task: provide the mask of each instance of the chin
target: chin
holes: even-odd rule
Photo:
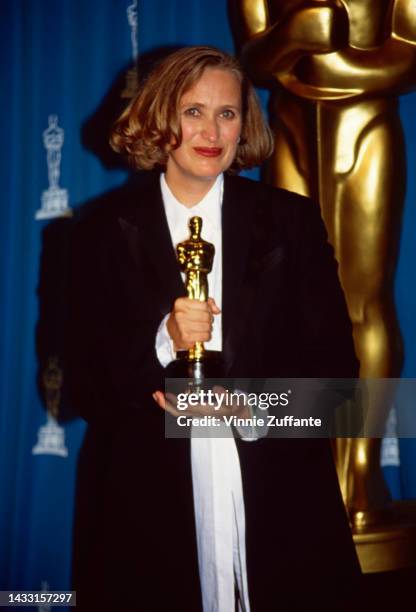
[[[220,174],[226,170],[228,166],[219,163],[211,164],[200,167],[196,170],[195,174],[199,175],[203,178],[209,179],[216,178]]]

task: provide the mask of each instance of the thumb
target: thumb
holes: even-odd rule
[[[221,311],[217,305],[214,299],[214,298],[209,297],[207,302],[210,309],[213,314],[219,314]]]

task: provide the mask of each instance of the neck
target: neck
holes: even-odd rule
[[[212,187],[215,182],[216,178],[208,178],[202,181],[193,181],[186,178],[178,177],[174,177],[166,170],[165,179],[167,184],[172,193],[178,201],[188,208],[191,208],[200,202]]]

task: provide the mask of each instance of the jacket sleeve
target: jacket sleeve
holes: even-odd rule
[[[117,412],[119,416],[138,415],[145,405],[152,401],[151,394],[154,390],[162,388],[164,369],[158,361],[155,349],[155,337],[163,316],[158,309],[151,288],[147,289],[138,269],[132,269],[132,262],[116,222],[99,224],[88,220],[78,224],[73,234],[70,263],[68,300],[69,312],[66,328],[66,368],[73,410],[89,422],[96,421],[104,423]]]
[[[306,198],[292,194],[294,200],[292,208],[292,229],[290,233],[293,268],[292,277],[295,281],[294,288],[294,304],[297,333],[297,356],[299,371],[298,376],[320,378],[354,378],[358,376],[359,365],[354,348],[351,323],[343,291],[338,276],[338,267],[332,246],[328,242],[326,230],[317,205]]]

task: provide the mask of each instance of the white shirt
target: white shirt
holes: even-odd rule
[[[239,460],[234,437],[191,437],[191,459],[199,570],[204,612],[234,612],[236,584],[239,592],[239,611],[250,612],[247,578],[245,538],[245,517],[241,473]],[[161,190],[173,248],[180,242],[189,238],[189,219],[196,215],[203,219],[202,237],[215,245],[215,254],[212,272],[208,276],[209,294],[221,309],[222,299],[222,242],[221,209],[223,193],[223,175],[219,175],[211,189],[198,204],[189,209],[180,203],[171,192],[163,175],[161,175]],[[156,350],[160,363],[165,367],[176,357],[166,326],[167,316],[159,327],[156,339]],[[204,344],[208,350],[222,350],[222,314],[215,315],[211,341]]]

